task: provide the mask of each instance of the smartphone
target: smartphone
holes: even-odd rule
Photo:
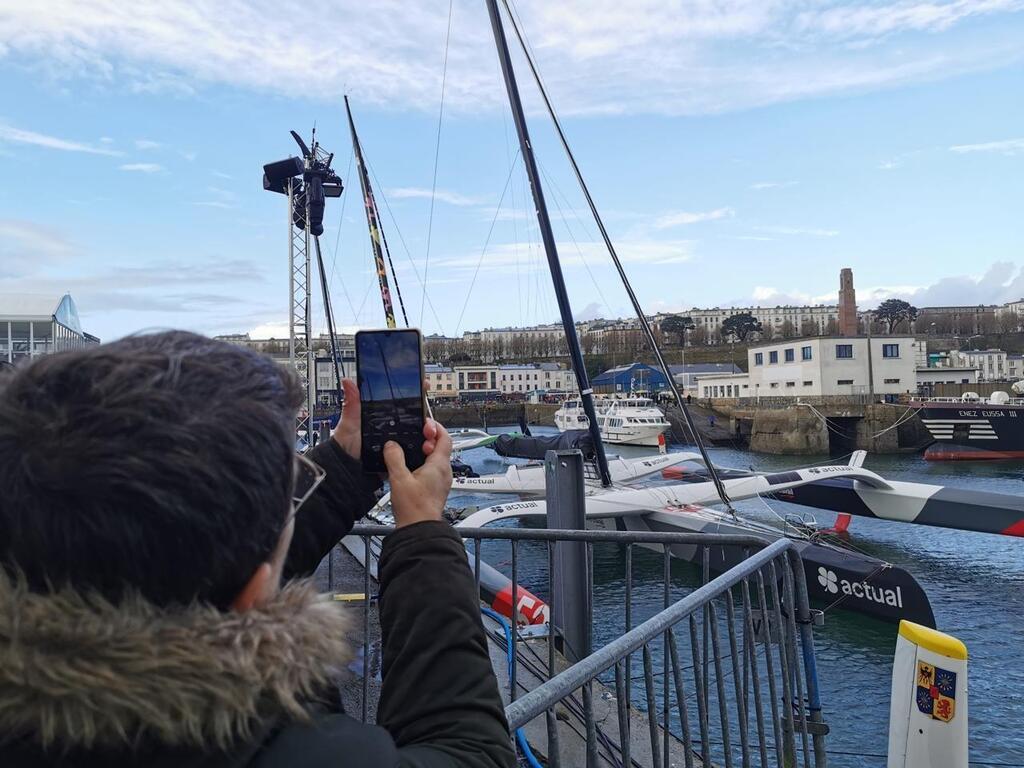
[[[407,466],[414,470],[425,462],[422,446],[426,410],[421,335],[417,329],[358,331],[355,336],[357,376],[361,405],[361,463],[367,472],[384,472],[383,445],[390,440],[397,442],[403,449]]]

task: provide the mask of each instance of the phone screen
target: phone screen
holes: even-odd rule
[[[422,452],[424,412],[420,333],[413,329],[400,330],[361,331],[356,334],[357,369],[361,403],[362,463],[366,471],[385,472],[382,450],[386,442],[391,439],[403,447],[407,466],[414,469],[422,465],[425,459]]]

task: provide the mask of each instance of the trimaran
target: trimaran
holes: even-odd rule
[[[671,377],[668,384],[689,428],[698,453],[648,457],[634,462],[606,456],[594,410],[593,398],[580,347],[497,0],[486,0],[498,55],[536,211],[539,228],[593,446],[591,488],[585,502],[588,527],[613,527],[625,530],[715,532],[792,538],[805,562],[809,595],[831,606],[839,606],[892,622],[905,618],[929,626],[936,625],[927,595],[911,574],[899,567],[841,546],[814,532],[788,531],[737,516],[731,500],[767,496],[812,507],[891,520],[1024,537],[1024,499],[1003,494],[965,492],[931,485],[888,481],[863,467],[864,452],[856,451],[848,465],[814,466],[772,473],[718,470],[709,458],[684,401]],[[668,368],[584,179],[514,16],[502,2],[569,162],[661,369]],[[384,260],[386,246],[350,109],[348,115],[388,326],[396,325]],[[504,474],[456,479],[453,490],[515,493],[528,496],[543,493],[543,466],[511,466]],[[547,618],[541,602],[520,587],[518,605],[512,606],[510,581],[496,570],[482,563],[481,583],[487,599],[520,621],[534,624]],[[456,524],[475,528],[501,520],[545,517],[545,501],[524,500],[473,511]],[[651,472],[692,459],[703,465],[682,483],[632,489],[623,485],[646,474],[632,468],[646,462]],[[736,548],[710,547],[710,567],[721,571],[742,559],[743,553]],[[691,561],[700,556],[699,546],[672,547],[671,555]],[[481,435],[467,436],[458,449],[491,442]],[[349,549],[361,559],[365,550],[361,542],[349,541]],[[384,498],[377,508],[380,522],[388,522]],[[723,504],[725,511],[708,507]]]

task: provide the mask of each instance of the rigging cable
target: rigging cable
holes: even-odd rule
[[[425,290],[426,285],[424,280],[420,275],[417,265],[413,259],[409,248],[388,200],[384,192],[384,186],[379,180],[371,163],[364,158],[367,167],[374,182],[381,191],[381,197],[407,257],[419,284]],[[426,301],[429,306],[441,332],[444,336],[444,329],[429,295],[425,294]]]
[[[477,263],[469,289],[456,326],[455,334],[457,337],[467,307],[485,254],[489,245],[500,210],[511,181],[512,175],[516,167],[519,156],[519,152],[517,151],[511,166],[500,198],[491,223],[486,240]]]
[[[335,375],[336,387],[339,409],[343,400],[342,381],[344,362],[339,360],[337,337],[334,322],[326,273],[323,260],[319,236],[314,236],[314,240],[321,285],[322,296],[324,307],[325,317],[332,355],[332,365]],[[313,375],[316,376],[315,361]],[[338,367],[341,361],[341,368]]]
[[[332,260],[332,265],[328,283],[333,284],[335,277],[336,267],[339,250],[342,226],[344,221],[345,209],[348,195],[342,197],[342,201],[337,235]],[[339,280],[343,292],[350,309],[353,314],[353,323],[357,322],[355,315],[355,308],[349,294],[344,280]],[[350,149],[350,154],[345,176],[346,180],[350,178],[351,167],[354,154],[354,147]]]
[[[397,274],[394,266],[383,227],[380,227],[379,232],[384,251],[387,259],[398,300],[403,319],[407,328],[410,327],[404,304],[403,298],[397,278]],[[379,218],[379,210],[378,212],[378,220]]]
[[[565,135],[519,25],[509,6],[509,0],[502,0],[533,76],[562,145],[604,241],[629,297],[642,329],[655,355],[688,426],[694,435],[696,447],[704,460],[719,497],[728,510],[736,515],[724,485],[707,453],[706,449],[687,406],[666,363],[649,324],[600,215]]]
[[[426,294],[427,274],[428,274],[435,202],[440,143],[443,118],[447,68],[451,28],[453,12],[453,0],[449,0],[449,7],[442,75],[441,93],[436,136],[432,184],[425,255],[424,276],[421,302],[420,325],[422,326]]]

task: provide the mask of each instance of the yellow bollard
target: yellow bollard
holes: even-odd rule
[[[888,768],[968,768],[968,733],[967,648],[960,640],[930,628],[904,620],[900,622],[894,659],[891,695],[888,758]]]

